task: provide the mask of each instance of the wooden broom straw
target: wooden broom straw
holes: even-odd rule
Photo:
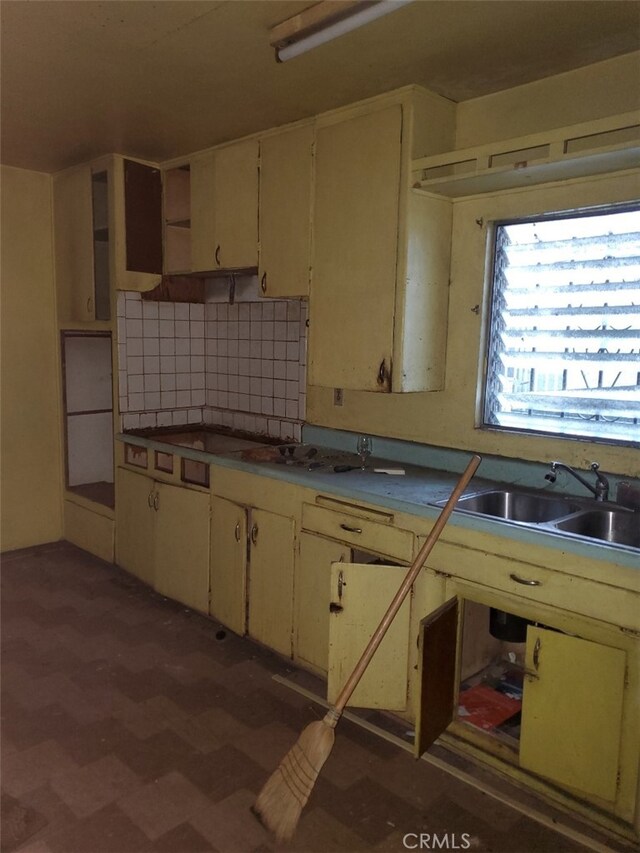
[[[411,588],[453,510],[458,499],[474,475],[482,459],[479,455],[474,455],[457,483],[434,525],[387,610],[382,620],[372,636],[359,661],[341,691],[332,709],[335,723],[341,714],[380,644],[385,634]]]

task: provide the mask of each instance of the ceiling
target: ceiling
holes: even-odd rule
[[[629,0],[417,0],[364,27],[286,63],[276,63],[269,42],[269,28],[313,4],[310,0],[107,0],[1,0],[0,5],[2,112],[0,156],[4,164],[50,172],[112,151],[157,162],[178,157],[218,143],[295,120],[410,83],[419,84],[455,101],[470,99],[639,49],[640,45],[640,2]]]

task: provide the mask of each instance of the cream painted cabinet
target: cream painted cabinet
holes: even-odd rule
[[[120,468],[117,472],[116,528],[116,563],[150,585],[158,592],[200,612],[208,612],[209,584],[209,495],[203,492],[159,482],[148,476]]]
[[[328,701],[334,704],[340,691],[359,660],[371,636],[381,621],[406,574],[408,568],[377,563],[349,564],[338,562],[331,565],[328,692]],[[408,684],[408,646],[410,615],[410,600],[407,596],[348,703],[353,706],[403,711],[407,707]]]
[[[211,504],[210,570],[210,597],[209,614],[236,633],[242,636],[246,631],[247,587],[247,511],[245,507],[212,495]]]
[[[443,387],[448,299],[451,229],[451,202],[415,193],[410,186],[411,152],[441,146],[452,131],[451,104],[439,98],[425,104],[410,97],[363,113],[319,119],[316,131],[312,273],[310,299],[309,378],[310,385],[378,392],[439,390]]]
[[[351,559],[351,549],[345,545],[308,533],[303,532],[300,537],[300,547],[295,586],[295,630],[294,657],[304,665],[324,674],[328,672],[328,664],[331,576],[331,564],[338,562],[348,563]]]
[[[210,614],[239,635],[246,634],[287,657],[292,655],[293,599],[294,519],[260,509],[246,507],[213,495],[212,502],[210,571],[211,575]]]
[[[191,272],[256,268],[258,264],[258,140],[244,140],[193,158],[190,163],[190,198],[191,210],[190,229],[191,251]]]
[[[265,137],[260,142],[259,245],[259,275],[261,291],[266,297],[284,297],[307,296],[309,291],[311,232],[313,125],[309,124]]]
[[[420,696],[416,728],[416,755],[420,755],[444,730],[494,758],[492,763],[557,799],[568,796],[590,801],[599,810],[630,824],[634,818],[640,734],[637,711],[638,669],[638,638],[600,622],[499,593],[483,587],[448,579],[445,587],[447,603],[424,618],[420,637],[419,668]]]
[[[260,509],[251,509],[249,536],[250,540],[248,610],[248,632],[250,636],[287,657],[292,656],[293,608],[294,520],[290,518]]]
[[[56,174],[53,179],[55,260],[56,285],[59,323],[107,321],[111,319],[111,293],[113,288],[128,290],[147,290],[159,283],[162,271],[161,179],[159,170],[151,165],[115,156],[110,156]]]
[[[155,589],[160,593],[202,613],[209,613],[209,530],[210,496],[206,493],[164,483],[156,483],[153,504],[155,519]]]
[[[117,468],[116,516],[116,563],[124,569],[151,586],[155,586],[155,545],[154,541],[155,523],[155,515],[153,511],[153,499],[154,481],[146,475],[135,473],[126,469]]]

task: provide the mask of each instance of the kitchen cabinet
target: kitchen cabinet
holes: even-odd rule
[[[162,270],[161,189],[160,171],[153,166],[116,156],[110,156],[55,174],[53,181],[55,269],[59,325],[111,320],[111,288],[145,291],[160,283]]]
[[[588,800],[602,810],[630,823],[635,811],[639,733],[637,713],[637,638],[621,633],[618,627],[583,618],[573,613],[540,605],[449,577],[445,583],[446,604],[423,620],[420,642],[420,680],[422,687],[416,726],[416,756],[421,754],[443,732],[487,756],[491,753],[494,765],[535,787],[548,783],[545,792],[561,799],[557,792]],[[502,635],[499,624],[509,624],[508,632]]]
[[[58,318],[61,323],[73,322],[86,323],[110,320],[109,225],[108,172],[101,169],[95,170],[88,164],[58,174],[53,178],[55,262]]]
[[[294,519],[260,509],[246,507],[213,495],[211,529],[211,595],[210,614],[239,635],[246,634],[289,658],[292,652],[293,604]]]
[[[247,588],[247,513],[246,508],[219,497],[211,496],[210,577],[210,599],[209,614],[240,636],[246,633]]]
[[[190,210],[191,272],[232,270],[258,268],[258,142],[256,138],[235,143],[195,157],[190,161]]]
[[[151,586],[155,587],[155,515],[153,511],[153,491],[154,481],[145,475],[134,473],[120,467],[117,471],[116,527],[116,563],[124,569]]]
[[[406,567],[368,563],[339,563],[332,564],[329,641],[328,702],[334,704],[340,691],[359,660],[370,638],[382,619],[407,572]],[[402,711],[406,708],[408,688],[408,650],[410,602],[408,596],[401,606],[348,703],[352,706]]]
[[[375,392],[440,390],[443,386],[447,320],[452,206],[448,200],[415,193],[410,186],[411,150],[437,149],[451,141],[452,125],[451,103],[436,98],[426,102],[409,96],[395,102],[378,102],[367,111],[343,114],[339,112],[318,121],[316,132],[312,272],[310,299],[309,376],[310,385]]]
[[[153,587],[158,592],[200,612],[209,613],[209,494],[159,481],[145,475],[120,468],[118,472],[118,483],[116,507],[116,563]]]
[[[294,524],[293,519],[260,509],[251,509],[250,524],[248,635],[289,658],[292,654],[293,608]]]
[[[165,274],[172,275],[189,272],[191,268],[191,195],[190,166],[187,164],[165,170],[162,177],[163,189],[163,213],[164,233],[163,256]]]
[[[339,562],[348,563],[351,559],[351,549],[345,545],[313,534],[302,532],[300,538],[300,547],[295,586],[295,630],[294,657],[306,667],[326,676],[328,668],[329,633],[331,577],[331,564]]]
[[[311,257],[312,153],[314,137],[313,125],[309,124],[264,137],[260,141],[259,243],[259,277],[262,295],[269,297],[299,297],[308,295]]]

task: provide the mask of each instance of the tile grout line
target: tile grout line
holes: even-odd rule
[[[612,853],[612,849],[569,827],[555,821],[532,808],[521,804],[496,790],[479,782],[465,772],[453,767],[442,760],[424,753],[420,758],[426,762],[530,818],[540,824],[598,853]],[[363,719],[348,711],[343,711],[342,716],[348,720],[408,752],[412,753],[411,746],[398,737]],[[329,703],[312,692],[275,673],[271,679],[326,708],[331,707]]]

